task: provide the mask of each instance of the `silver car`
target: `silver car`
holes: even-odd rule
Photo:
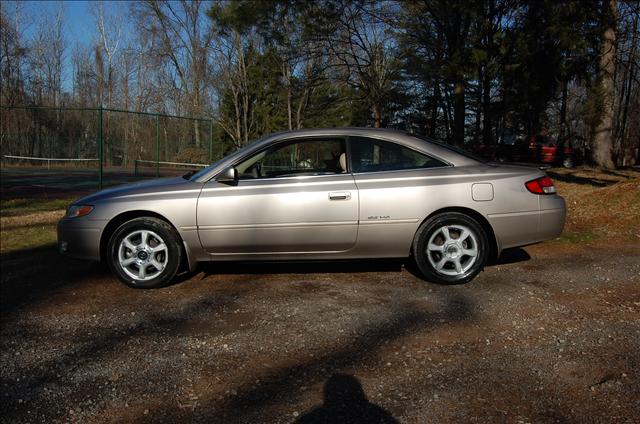
[[[154,288],[168,284],[180,270],[193,270],[199,261],[316,260],[411,257],[426,280],[441,283],[463,283],[475,278],[491,257],[497,257],[503,249],[555,238],[563,231],[566,205],[545,173],[535,168],[489,164],[444,144],[418,138],[402,132],[377,129],[342,128],[304,130],[271,134],[192,175],[148,181],[107,189],[80,199],[71,205],[58,226],[59,250],[77,258],[106,261],[116,276],[127,285],[138,288]]]

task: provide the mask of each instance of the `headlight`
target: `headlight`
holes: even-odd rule
[[[93,206],[89,205],[73,205],[68,208],[66,216],[67,218],[71,218],[84,216],[89,214],[94,208]]]

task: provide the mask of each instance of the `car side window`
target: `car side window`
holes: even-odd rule
[[[284,144],[280,144],[259,153],[240,163],[236,167],[240,179],[272,178],[293,176],[337,174],[346,172],[346,153],[345,141],[341,139],[314,139],[312,140],[300,140]]]
[[[379,172],[401,170],[421,169],[447,166],[447,164],[430,156],[425,154],[395,143],[374,139],[359,137],[350,137],[351,153],[351,161],[354,173],[371,172]]]

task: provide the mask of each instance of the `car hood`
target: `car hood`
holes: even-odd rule
[[[114,187],[102,190],[81,198],[74,202],[74,204],[94,204],[109,199],[140,194],[144,194],[168,192],[179,190],[182,186],[193,185],[194,183],[181,177],[170,177],[143,181]]]

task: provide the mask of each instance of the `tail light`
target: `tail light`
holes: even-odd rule
[[[534,180],[526,182],[525,186],[531,193],[543,195],[548,194],[556,194],[556,189],[552,180],[552,179],[547,176],[545,176]]]

